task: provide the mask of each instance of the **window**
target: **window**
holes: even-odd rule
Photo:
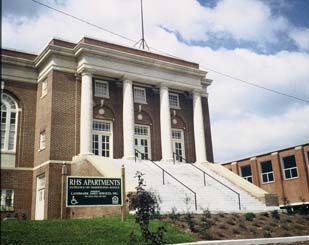
[[[272,167],[272,163],[269,159],[268,161],[265,161],[261,162],[261,172],[262,182],[265,183],[274,182],[274,173]]]
[[[309,151],[306,152],[307,156],[307,163],[309,166]]]
[[[284,171],[285,179],[290,179],[299,177],[298,176],[298,172],[296,164],[296,160],[294,155],[290,155],[292,156],[287,156],[282,158]]]
[[[178,109],[180,108],[179,101],[179,95],[174,93],[169,93],[169,104],[171,108],[178,108]]]
[[[183,162],[185,157],[184,137],[184,133],[183,130],[177,129],[172,129],[172,140],[173,154],[177,162]]]
[[[108,82],[106,81],[99,80],[95,80],[95,87],[94,85],[95,89],[94,89],[95,94],[93,94],[97,97],[100,97],[109,98],[109,89]]]
[[[5,189],[1,189],[1,211],[13,211],[14,209],[13,205],[14,195],[14,190]]]
[[[112,123],[108,121],[94,120],[92,130],[93,128],[92,139],[92,150],[93,154],[100,156],[107,157],[109,157],[108,158],[113,156],[112,151],[113,142],[112,141]]]
[[[17,105],[15,101],[12,97],[7,94],[3,93],[1,96],[1,150],[15,151],[16,138],[17,124]]]
[[[40,133],[40,138],[39,149],[42,150],[46,148],[46,131],[44,131]]]
[[[252,177],[251,166],[249,165],[245,165],[247,166],[242,166],[241,169],[241,176],[248,181],[252,183]]]
[[[149,126],[139,125],[135,125],[135,132],[134,139],[135,149],[138,151],[135,151],[135,155],[137,158],[144,159],[149,159],[150,156],[151,158],[151,145],[150,128]]]
[[[48,84],[47,79],[46,79],[42,81],[42,88],[41,97],[43,97],[47,94],[48,90]]]
[[[146,100],[146,90],[145,88],[135,87],[134,88],[134,102],[137,103],[141,103],[145,104],[147,103]]]

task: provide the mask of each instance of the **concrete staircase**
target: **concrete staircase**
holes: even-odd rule
[[[189,212],[200,213],[207,208],[212,212],[260,212],[278,209],[278,206],[267,207],[263,201],[257,199],[255,193],[258,192],[260,196],[266,192],[246,181],[244,183],[242,178],[231,172],[226,172],[219,167],[213,166],[209,166],[206,164],[196,164],[194,165],[205,172],[205,178],[206,186],[204,183],[204,173],[198,169],[194,168],[191,164],[183,163],[172,163],[156,162],[162,169],[156,166],[151,161],[143,160],[133,160],[113,159],[116,168],[124,164],[126,169],[126,186],[137,186],[137,179],[134,177],[137,171],[139,171],[146,175],[143,176],[146,189],[153,191],[159,196],[161,201],[160,206],[160,213],[170,213],[174,207],[179,212]],[[167,174],[169,173],[177,179],[177,180]],[[163,170],[164,168],[164,185],[163,182]],[[224,171],[224,174],[219,174]]]

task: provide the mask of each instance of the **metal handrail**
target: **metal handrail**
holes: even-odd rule
[[[195,210],[197,210],[197,201],[196,192],[194,191],[190,188],[175,177],[163,168],[161,167],[156,163],[152,160],[147,158],[144,160],[147,160],[151,162],[156,166],[162,170],[163,184],[164,186],[165,184],[165,173],[171,177],[183,186],[193,193],[194,197],[195,205]],[[142,157],[144,157],[144,153],[141,152],[136,149],[135,148],[135,153],[138,153],[141,154]],[[136,154],[135,155],[135,163],[136,161]]]
[[[191,162],[186,159],[178,154],[174,152],[173,153],[173,161],[175,165],[175,154],[178,158],[179,156],[181,160],[185,160],[185,162],[189,164],[199,170],[203,172],[204,180],[204,184],[206,187],[206,183],[205,176],[206,175],[216,181],[230,190],[237,194],[238,198],[238,202],[239,210],[241,210],[241,204],[240,197],[240,193],[234,190],[217,179],[200,168],[194,165],[193,162]]]

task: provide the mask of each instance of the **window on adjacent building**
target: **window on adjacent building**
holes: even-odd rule
[[[99,80],[96,79],[94,83],[94,96],[99,97],[109,98],[109,88],[108,84],[109,85],[107,81]]]
[[[265,183],[274,182],[274,173],[272,168],[272,164],[271,160],[267,160],[269,161],[265,161],[261,162],[261,170],[262,182]]]
[[[296,160],[294,155],[290,155],[282,158],[284,171],[285,179],[290,179],[299,177],[298,176],[298,172],[296,164]]]
[[[240,167],[241,171],[241,176],[248,181],[252,183],[252,177],[251,166],[249,165],[245,165],[247,166],[242,166]]]
[[[174,93],[169,93],[169,104],[171,108],[180,108],[179,99],[179,95]]]
[[[14,201],[14,190],[6,189],[1,189],[1,211],[13,211],[14,209],[13,205]]]
[[[47,79],[46,79],[42,81],[42,86],[41,97],[45,96],[47,94],[48,90],[48,83]]]
[[[40,136],[39,149],[42,150],[46,148],[46,131],[42,131],[40,134]]]
[[[15,149],[16,140],[17,118],[17,104],[13,98],[4,92],[1,96],[1,150],[3,150],[14,151]]]
[[[309,151],[305,152],[307,153],[307,163],[309,166]]]
[[[146,100],[146,90],[145,88],[135,87],[134,88],[134,102],[137,103],[141,103],[145,104],[147,103]]]

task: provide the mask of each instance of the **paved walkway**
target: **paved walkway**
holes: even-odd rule
[[[248,239],[231,240],[227,240],[207,241],[201,241],[197,242],[183,243],[177,245],[210,245],[208,244],[215,245],[249,245],[270,244],[274,244],[278,243],[283,244],[293,243],[307,241],[309,242],[309,235],[307,236],[302,236],[288,237],[268,238]]]

